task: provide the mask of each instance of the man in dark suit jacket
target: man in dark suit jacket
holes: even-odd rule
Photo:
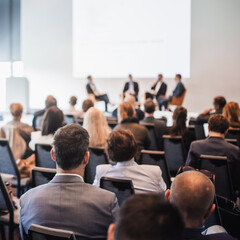
[[[118,205],[116,197],[113,193],[93,186],[88,184],[84,183],[83,178],[85,168],[88,162],[89,156],[88,148],[89,144],[89,136],[86,130],[78,124],[71,124],[59,129],[54,136],[53,147],[51,151],[51,155],[57,166],[57,173],[53,180],[46,184],[37,187],[30,190],[23,195],[20,200],[21,211],[20,214],[20,229],[22,238],[32,224],[37,224],[49,227],[73,231],[77,237],[92,238],[106,238],[108,226],[115,220],[116,212],[118,209]]]
[[[186,171],[176,176],[171,186],[171,189],[166,191],[166,198],[172,203],[176,205],[181,212],[184,219],[185,225],[184,240],[235,240],[224,229],[217,225],[211,227],[213,232],[219,232],[213,234],[205,235],[201,232],[205,231],[204,226],[205,220],[212,214],[215,209],[215,204],[213,204],[214,197],[215,193],[215,189],[214,185],[209,178],[202,173],[195,171]]]
[[[135,97],[136,101],[138,101],[138,97],[139,89],[138,83],[133,81],[133,78],[131,74],[129,74],[129,82],[126,82],[124,86],[123,92],[124,98],[126,95],[127,94],[131,95]]]
[[[159,104],[159,110],[161,110],[163,105],[164,106],[166,110],[168,106],[168,104],[172,99],[174,97],[178,97],[182,96],[183,92],[184,94],[185,88],[182,82],[181,81],[182,77],[181,74],[176,74],[175,79],[175,80],[177,83],[177,84],[172,94],[172,96],[171,94],[168,98],[162,97],[160,97],[157,99]]]
[[[87,78],[88,80],[88,84],[86,85],[87,93],[90,94],[94,94],[95,98],[99,100],[104,101],[105,105],[105,111],[108,112],[108,107],[109,99],[107,94],[102,94],[98,92],[96,88],[91,75],[90,74]]]
[[[235,146],[232,144],[225,141],[224,138],[229,126],[227,119],[223,116],[217,114],[210,117],[208,122],[209,126],[209,136],[207,139],[195,141],[191,144],[187,159],[186,164],[199,169],[199,159],[201,154],[208,155],[222,156],[226,156],[228,161],[231,173],[233,185],[235,190],[240,190],[240,180],[239,176],[240,168],[240,152],[239,147]]]

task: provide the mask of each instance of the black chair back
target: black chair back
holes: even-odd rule
[[[237,140],[237,144],[240,148],[240,128],[230,128],[227,133],[225,137],[225,138],[230,139],[235,139]]]
[[[181,166],[185,165],[186,157],[186,152],[182,137],[180,136],[175,136],[165,135],[163,136],[164,142],[164,148],[165,156],[167,163],[169,169],[172,176],[175,176],[180,166]]]
[[[36,166],[46,168],[51,168],[56,169],[56,164],[52,159],[50,153],[52,146],[48,144],[36,144],[35,146],[36,162]]]
[[[94,180],[96,173],[96,167],[101,164],[108,164],[108,159],[104,148],[95,148],[89,147],[90,157],[89,156],[89,161],[85,169],[84,179],[86,183],[88,183],[92,184]]]
[[[229,198],[227,199],[235,200],[235,196],[233,188],[231,176],[230,171],[227,160],[227,157],[223,156],[222,156],[201,155],[200,156],[200,169],[205,169],[211,171],[214,175],[215,173],[215,191],[217,195],[223,196]]]
[[[80,124],[82,127],[83,123],[83,120],[85,119],[81,118],[79,118],[79,117],[75,119],[76,123]]]
[[[75,119],[73,115],[71,114],[67,114],[65,115],[64,116],[64,120],[66,124],[70,124],[75,123]]]
[[[121,179],[105,177],[102,177],[100,180],[100,188],[102,188],[115,193],[118,200],[119,206],[121,206],[125,200],[133,194],[134,194],[134,189],[133,185],[132,180],[128,179]]]
[[[162,172],[162,176],[164,181],[166,184],[168,189],[170,189],[171,183],[170,175],[169,171],[165,157],[165,153],[160,151],[143,150],[141,151],[140,164],[154,165],[159,166]]]
[[[188,131],[192,134],[189,134],[194,137],[191,139],[190,138],[191,142],[196,140],[197,138],[196,139],[196,134],[195,125],[191,125],[187,126]]]
[[[204,139],[206,138],[204,129],[203,124],[199,123],[196,123],[195,126],[195,131],[196,139],[199,140]]]
[[[107,117],[107,121],[110,128],[113,129],[118,123],[118,119],[113,117]]]
[[[33,187],[35,187],[40,185],[45,184],[52,180],[56,173],[56,169],[46,168],[38,167],[34,167],[32,170],[32,181]]]
[[[227,141],[227,142],[232,144],[236,146],[238,146],[238,144],[237,139],[226,139],[225,137],[225,141]]]

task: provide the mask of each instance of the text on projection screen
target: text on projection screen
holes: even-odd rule
[[[126,77],[130,72],[136,77],[148,78],[154,77],[159,73],[163,73],[165,77],[172,77],[177,73],[181,73],[185,78],[190,77],[190,42],[191,0],[90,0],[73,0],[73,71],[75,77],[85,77],[90,74],[96,77],[103,78],[107,77],[111,78]]]

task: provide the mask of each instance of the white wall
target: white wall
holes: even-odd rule
[[[240,102],[240,70],[239,66],[240,60],[240,0],[192,0],[192,27],[191,50],[191,79],[184,79],[183,81],[188,90],[184,105],[191,111],[201,111],[206,107],[211,107],[213,97],[221,94],[226,96],[227,100],[234,100]],[[76,95],[81,102],[86,96],[85,88],[86,80],[72,77],[72,4],[70,0],[22,0],[22,56],[24,63],[26,76],[30,82],[30,107],[35,108],[43,107],[45,97],[49,94],[53,94],[57,98],[60,107],[66,108],[68,100],[71,95]],[[107,92],[113,102],[119,101],[119,95],[122,90],[125,79],[96,79],[95,82],[99,90],[103,92]],[[152,84],[153,79],[137,79],[140,85],[141,95]],[[166,79],[168,85],[169,93],[174,89],[174,81],[171,79]]]

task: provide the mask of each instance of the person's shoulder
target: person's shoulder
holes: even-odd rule
[[[150,173],[152,174],[150,175],[154,175],[155,174],[160,176],[160,174],[159,174],[161,171],[159,166],[150,165],[146,165],[142,164],[144,165],[138,165],[139,167],[140,168]]]
[[[106,171],[111,168],[112,168],[112,165],[110,164],[102,164],[98,165],[96,169],[97,173],[101,172]]]
[[[34,113],[34,117],[40,116],[44,114],[45,113],[45,109],[44,109],[37,111]]]

